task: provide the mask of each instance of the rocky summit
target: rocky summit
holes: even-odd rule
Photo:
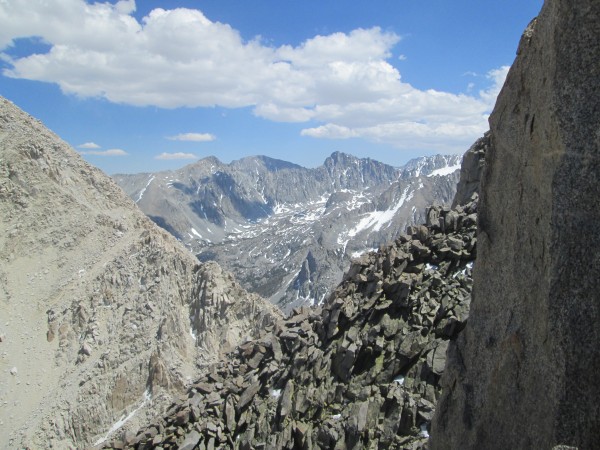
[[[353,264],[342,282],[321,308],[299,308],[289,317],[264,330],[260,338],[243,343],[223,360],[212,366],[191,386],[186,395],[168,409],[162,418],[135,434],[130,433],[112,441],[108,448],[212,449],[217,448],[255,449],[330,448],[423,448],[427,441],[429,425],[440,391],[439,379],[444,369],[447,345],[463,328],[469,312],[472,267],[475,256],[477,193],[468,203],[455,209],[432,207],[427,210],[428,225],[411,227],[389,246],[364,255]]]
[[[266,298],[287,312],[298,306],[322,303],[341,280],[352,258],[393,240],[410,225],[424,222],[425,208],[431,204],[450,205],[455,192],[460,162],[458,155],[423,157],[411,161],[402,168],[396,168],[367,158],[361,159],[335,151],[320,167],[308,169],[290,163],[261,156],[244,158],[226,165],[212,156],[175,171],[132,175],[114,175],[115,179],[149,217],[183,242],[203,261],[213,260],[235,274],[243,287]]]
[[[135,426],[154,414],[147,406],[167,403],[201,373],[200,366],[219,359],[220,353],[249,338],[278,318],[280,314],[261,298],[248,294],[214,263],[201,265],[180,243],[145,217],[121,189],[106,175],[84,162],[77,153],[40,123],[0,97],[0,353],[0,448],[81,448],[101,442],[124,423]]]
[[[454,346],[450,346],[448,367],[443,377],[444,393],[436,411],[431,444],[432,449],[496,449],[519,448],[544,449],[591,449],[600,446],[600,382],[600,293],[600,194],[600,0],[546,0],[539,17],[529,25],[522,38],[516,58],[490,119],[491,132],[481,190],[478,241],[478,258],[474,276],[473,298],[469,322]]]

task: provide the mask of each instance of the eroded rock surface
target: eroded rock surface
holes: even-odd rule
[[[444,393],[436,412],[431,445],[432,449],[597,448],[600,441],[599,385],[600,361],[600,266],[598,256],[600,245],[600,188],[600,128],[600,2],[596,0],[571,1],[547,0],[537,20],[528,27],[521,41],[518,54],[491,117],[491,146],[486,158],[479,215],[478,258],[474,279],[473,298],[468,325],[449,352],[449,363],[443,377]]]
[[[219,347],[231,348],[280,316],[273,307],[255,296],[248,295],[214,264],[202,265],[171,236],[148,220],[111,179],[82,160],[77,153],[40,123],[0,97],[0,448],[63,448],[82,447],[103,440],[113,425],[141,423],[198,376],[200,365],[217,360]]]

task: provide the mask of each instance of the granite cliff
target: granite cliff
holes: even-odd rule
[[[272,306],[245,291],[214,263],[201,265],[180,243],[145,217],[111,179],[82,160],[79,155],[39,122],[0,97],[0,336],[0,448],[62,448],[83,447],[103,440],[126,421],[138,425],[158,407],[184,390],[189,381],[197,377],[201,365],[220,359],[220,349],[231,349],[244,339],[258,336],[258,332],[280,316]]]
[[[443,377],[443,394],[435,414],[431,449],[597,448],[600,441],[599,378],[600,369],[600,258],[600,198],[598,181],[600,177],[600,0],[546,0],[539,17],[529,25],[522,38],[516,58],[490,119],[491,133],[481,191],[478,239],[478,259],[475,269],[471,313],[465,330],[449,350],[447,367]]]

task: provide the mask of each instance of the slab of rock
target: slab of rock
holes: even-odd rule
[[[179,450],[193,450],[201,439],[201,434],[196,431],[197,430],[192,430],[192,431],[188,433],[183,441],[179,446]]]
[[[478,211],[478,257],[470,315],[466,328],[448,352],[448,366],[443,376],[444,392],[436,410],[431,443],[431,449],[483,449],[576,447],[581,449],[596,448],[600,440],[600,384],[597,377],[600,372],[600,266],[598,258],[600,251],[600,134],[600,1],[546,0],[538,19],[523,34],[516,59],[509,73],[490,120],[491,134]]]

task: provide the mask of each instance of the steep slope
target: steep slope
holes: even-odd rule
[[[322,308],[302,308],[260,339],[244,343],[225,359],[214,366],[192,385],[186,398],[173,404],[164,418],[141,430],[112,441],[110,448],[233,448],[240,449],[271,448],[275,449],[422,448],[427,443],[428,427],[440,391],[439,380],[443,370],[448,342],[463,329],[469,310],[472,262],[476,253],[476,193],[472,201],[455,209],[432,207],[427,212],[428,226],[412,227],[390,245],[375,253],[366,254],[356,261],[341,283]]]
[[[40,123],[0,97],[0,318],[0,429],[0,449],[23,446],[64,448],[81,447],[100,440],[125,417],[141,422],[150,405],[161,405],[182,389],[199,372],[198,364],[218,359],[218,346],[233,347],[245,336],[258,336],[258,329],[276,319],[277,313],[260,299],[247,294],[214,264],[202,265],[176,240],[148,220],[110,178],[84,162],[75,152]]]
[[[600,383],[600,303],[599,224],[600,214],[600,144],[598,131],[600,122],[600,1],[546,0],[538,19],[528,27],[521,41],[517,57],[491,117],[491,143],[483,179],[479,221],[478,261],[475,270],[472,308],[467,327],[449,353],[449,363],[444,378],[444,396],[437,411],[432,442],[433,449],[597,448],[600,441]]]
[[[208,158],[174,172],[136,175],[116,175],[115,179],[153,220],[179,238],[203,260],[214,260],[233,272],[245,288],[271,300],[289,311],[298,305],[320,303],[341,280],[342,274],[349,266],[351,257],[391,241],[410,224],[423,222],[425,207],[433,203],[449,204],[454,194],[458,175],[459,156],[439,156],[414,160],[401,170],[369,159],[360,159],[338,152],[331,155],[321,167],[308,169],[264,157],[252,157],[224,165],[214,158]]]

